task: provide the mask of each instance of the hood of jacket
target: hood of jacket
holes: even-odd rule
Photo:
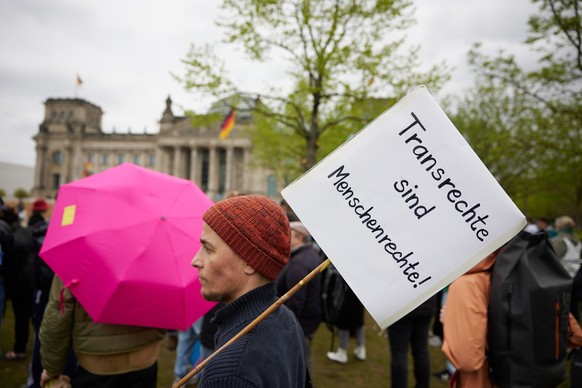
[[[498,250],[493,253],[487,256],[486,258],[479,262],[473,267],[468,271],[465,273],[469,274],[473,273],[489,271],[494,264],[499,250]]]

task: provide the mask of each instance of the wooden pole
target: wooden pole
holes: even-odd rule
[[[177,383],[173,388],[180,388],[194,376],[199,373],[214,356],[249,332],[267,317],[276,310],[292,296],[303,286],[313,279],[317,275],[328,267],[332,262],[328,259],[323,262],[300,281],[291,289],[281,297],[243,329],[227,342],[211,354],[211,355],[201,362]]]

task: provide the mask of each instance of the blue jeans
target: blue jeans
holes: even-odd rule
[[[202,325],[202,317],[200,317],[192,326],[185,331],[178,331],[178,341],[176,351],[176,357],[174,369],[174,375],[180,378],[184,377],[189,372],[193,365],[191,361],[191,356],[200,333]]]

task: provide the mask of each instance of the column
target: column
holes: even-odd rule
[[[219,173],[218,168],[218,162],[216,146],[211,144],[209,151],[210,151],[209,160],[209,175],[208,194],[210,198],[214,199],[217,193],[218,189],[218,183],[219,179],[218,174]]]
[[[231,143],[226,152],[226,178],[225,182],[226,192],[232,191],[237,189],[235,182],[235,178],[234,173],[235,175],[234,154],[234,147],[231,140]]]
[[[163,149],[162,156],[163,160],[162,164],[163,172],[167,174],[172,174],[172,168],[171,164],[172,154],[171,155],[172,149],[169,147],[164,147]]]
[[[173,171],[172,175],[176,176],[181,178],[182,169],[181,168],[181,151],[180,147],[174,147],[174,154]]]
[[[44,195],[43,191],[47,185],[45,181],[46,180],[44,171],[47,164],[46,157],[46,146],[36,146],[36,154],[35,175],[33,189],[34,194],[39,196]]]
[[[72,157],[71,147],[70,146],[66,146],[64,147],[63,148],[63,159],[61,169],[61,180],[60,185],[67,183],[71,181],[71,177]]]
[[[199,180],[199,171],[197,170],[198,166],[198,151],[196,147],[195,146],[191,148],[190,149],[190,175],[188,178],[192,181],[199,185],[200,181]]]
[[[252,182],[248,181],[251,174],[245,174],[245,172],[250,161],[250,154],[248,148],[244,147],[242,149],[241,147],[242,155],[242,165],[240,168],[241,175],[241,179],[240,181],[243,186],[243,191],[248,192],[252,188],[251,185]]]
[[[166,172],[163,168],[163,151],[162,147],[158,145],[155,149],[155,165],[153,166],[156,171],[161,172]]]

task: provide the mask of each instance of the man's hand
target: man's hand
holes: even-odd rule
[[[60,375],[61,376],[66,379],[67,383],[70,379],[66,376],[58,374],[51,374],[45,369],[44,368],[41,375],[41,379],[40,384],[41,388],[45,388],[47,383],[50,381],[54,379],[60,379]]]

